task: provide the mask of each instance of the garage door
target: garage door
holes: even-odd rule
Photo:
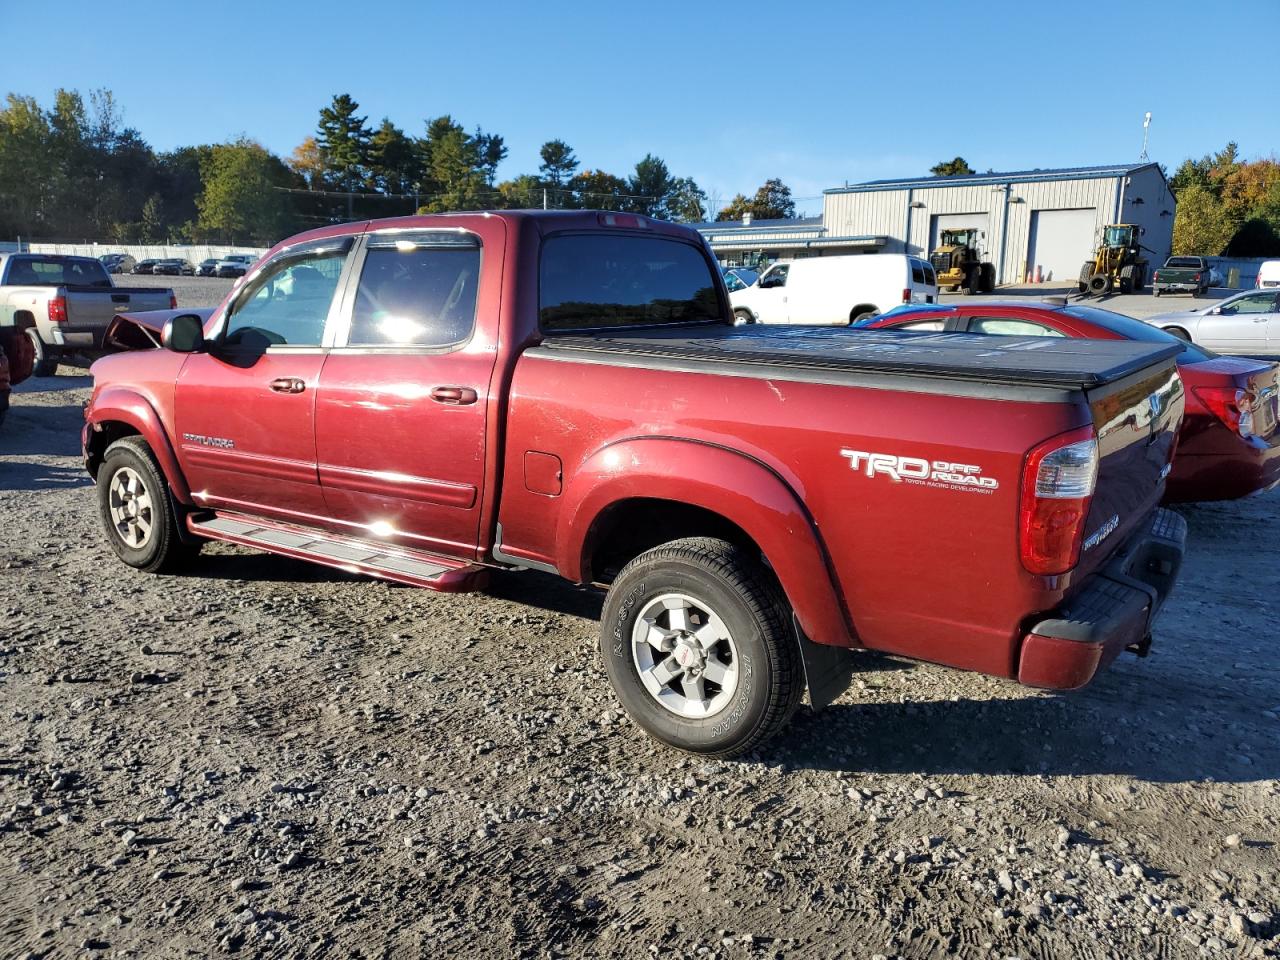
[[[959,214],[933,215],[931,218],[930,231],[929,253],[938,248],[941,231],[945,229],[960,229],[975,227],[991,236],[990,221],[989,213],[964,213]],[[985,250],[985,237],[982,244]]]
[[[1032,211],[1028,257],[1029,276],[1034,276],[1035,268],[1039,265],[1043,280],[1067,283],[1077,280],[1082,265],[1094,248],[1096,213],[1094,208],[1081,209]]]

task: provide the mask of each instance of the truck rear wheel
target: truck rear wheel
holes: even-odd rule
[[[58,366],[58,355],[43,343],[36,329],[30,327],[26,332],[34,351],[34,362],[32,370],[33,375],[39,377],[48,377],[56,374]]]
[[[965,281],[962,289],[965,295],[972,295],[980,292],[981,278],[981,270],[977,267],[971,267],[967,273]]]
[[[691,538],[674,541],[645,552],[626,565],[613,582],[604,606],[600,643],[605,668],[617,696],[630,717],[650,736],[681,751],[728,758],[752,750],[778,733],[794,714],[804,690],[803,670],[787,604],[769,570],[747,550],[716,538]]]
[[[199,552],[199,545],[181,541],[167,482],[142,437],[130,436],[115,441],[106,450],[96,478],[100,514],[112,549],[127,565],[152,573],[172,572]]]

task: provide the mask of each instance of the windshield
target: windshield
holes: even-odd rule
[[[1187,342],[1160,329],[1129,316],[1094,307],[1074,305],[1064,308],[1062,312],[1102,327],[1131,340],[1166,345],[1174,342],[1183,348],[1177,358],[1179,362],[1192,363],[1212,359],[1217,355],[1203,348]]]
[[[20,256],[11,259],[5,282],[12,285],[29,286],[67,286],[78,285],[110,288],[112,283],[101,262],[93,258]]]
[[[1130,242],[1131,228],[1114,226],[1106,228],[1105,235],[1105,245],[1113,247],[1127,246]]]
[[[724,277],[727,289],[732,292],[744,289],[754,284],[758,278],[758,274],[754,271],[746,268],[736,268],[725,271]]]

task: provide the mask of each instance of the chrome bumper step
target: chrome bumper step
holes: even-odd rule
[[[208,519],[188,518],[187,527],[197,536],[233,543],[366,575],[436,590],[453,592],[480,589],[488,571],[484,567],[379,543],[341,536],[317,529],[233,514],[218,514]]]

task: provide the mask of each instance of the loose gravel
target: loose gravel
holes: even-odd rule
[[[1280,494],[1189,509],[1190,556],[1148,659],[1124,658],[1085,692],[1058,696],[971,674],[866,654],[856,686],[827,711],[803,711],[780,741],[741,762],[707,762],[658,748],[625,719],[609,690],[594,646],[600,598],[540,575],[501,575],[485,594],[447,596],[389,585],[223,545],[212,545],[187,576],[151,577],[123,567],[107,548],[76,446],[88,378],[65,366],[61,376],[20,386],[0,443],[0,956],[559,957],[1269,957],[1280,952],[1276,843],[1280,841],[1280,677],[1275,648],[1280,576],[1275,547]]]

